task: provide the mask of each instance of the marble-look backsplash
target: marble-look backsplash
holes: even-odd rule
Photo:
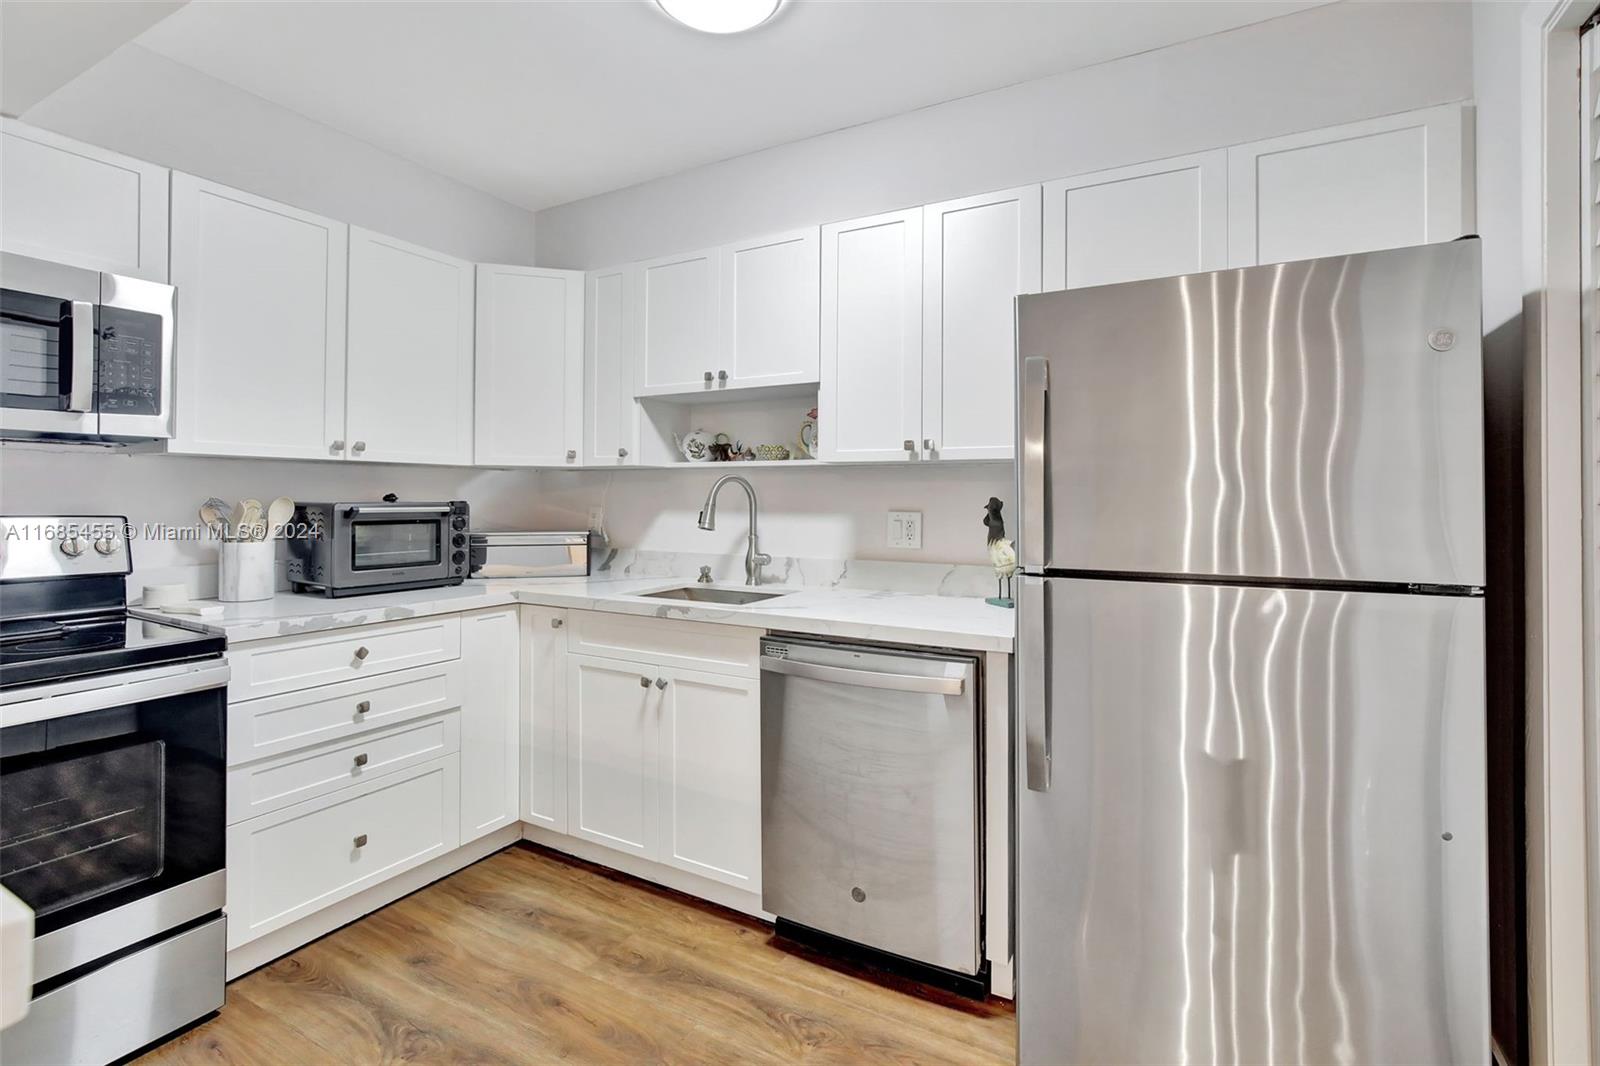
[[[977,597],[996,595],[997,582],[992,568],[979,565],[776,556],[762,571],[762,581],[769,584],[816,588],[861,589],[948,596]],[[656,577],[695,580],[702,566],[710,566],[713,581],[720,584],[742,584],[745,579],[743,555],[705,555],[624,548],[599,547],[591,568],[591,577],[639,578]]]

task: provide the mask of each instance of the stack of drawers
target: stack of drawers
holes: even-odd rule
[[[460,616],[445,615],[252,642],[230,649],[227,804],[228,946],[230,951],[456,848],[459,842],[461,704],[463,687]]]

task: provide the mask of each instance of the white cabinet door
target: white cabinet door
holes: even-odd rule
[[[1221,269],[1227,265],[1227,152],[1220,150],[1075,176],[1044,184],[1042,288],[1050,290],[1091,286]]]
[[[350,231],[350,272],[347,419],[350,458],[374,461],[468,465],[472,462],[473,267],[471,263],[353,226]]]
[[[638,405],[635,399],[635,363],[634,278],[627,268],[591,271],[586,277],[585,320],[585,390],[582,463],[622,465],[637,462]],[[564,455],[564,462],[577,463],[578,455]]]
[[[719,389],[814,383],[819,379],[819,233],[815,227],[781,235],[724,246],[721,251],[720,349],[716,370],[728,374],[716,382]]]
[[[822,230],[821,377],[818,432],[822,459],[833,462],[916,460],[921,438],[922,324],[922,208],[823,226]]]
[[[1015,296],[1040,291],[1040,187],[1035,185],[924,207],[923,275],[922,454],[925,459],[1010,459],[1014,453]]]
[[[634,266],[637,288],[638,395],[664,395],[709,390],[714,386],[717,359],[719,267],[718,250],[668,257]]]
[[[624,852],[654,860],[658,854],[657,803],[657,758],[660,691],[652,681],[663,672],[647,665],[569,654],[567,672],[568,720],[568,831],[573,835]]]
[[[1297,260],[1450,240],[1472,231],[1474,214],[1469,138],[1465,135],[1466,111],[1462,105],[1446,105],[1238,146],[1229,150],[1229,261],[1234,267]]]
[[[567,832],[567,714],[566,611],[525,605],[521,610],[525,656],[522,687],[522,820],[559,832]]]
[[[520,819],[520,726],[522,694],[521,628],[516,606],[462,614],[462,664],[460,841],[464,843]]]
[[[0,249],[106,272],[162,282],[168,281],[168,169],[79,142],[0,116]]]
[[[477,266],[477,321],[475,351],[474,463],[481,466],[562,465],[581,443],[583,410],[583,328],[584,276],[582,272],[499,265]]]
[[[172,174],[172,282],[179,290],[174,337],[177,430],[169,451],[214,455],[289,458],[342,458],[345,444],[346,296],[347,225],[181,173]]]
[[[660,862],[750,891],[759,892],[761,868],[760,709],[759,679],[674,671],[662,693],[659,764],[660,786]]]

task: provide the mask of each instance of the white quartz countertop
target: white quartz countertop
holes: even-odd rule
[[[987,604],[981,598],[930,595],[855,589],[763,586],[763,591],[786,590],[784,596],[741,607],[645,598],[641,594],[693,583],[667,577],[620,579],[592,578],[575,580],[475,579],[458,586],[334,599],[282,592],[270,600],[224,604],[223,617],[204,622],[224,632],[232,643],[518,603],[697,621],[845,638],[984,651],[1012,651],[1016,611]]]

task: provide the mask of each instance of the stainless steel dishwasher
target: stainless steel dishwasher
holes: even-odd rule
[[[833,642],[775,635],[761,641],[763,908],[777,916],[780,934],[869,957],[972,995],[987,992],[987,968],[982,961],[979,659],[964,654]]]

